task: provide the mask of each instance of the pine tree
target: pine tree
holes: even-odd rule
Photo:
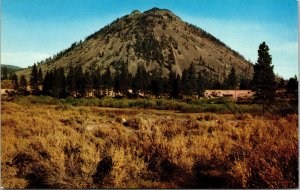
[[[127,64],[124,63],[121,65],[120,72],[119,80],[120,84],[120,90],[123,95],[127,95],[128,94],[128,90],[130,75],[129,73]]]
[[[84,97],[85,93],[85,83],[83,70],[81,66],[79,66],[75,68],[75,73],[76,87],[77,95],[78,93],[79,97]]]
[[[58,79],[60,82],[60,87],[59,85],[60,89],[60,92],[59,97],[61,98],[65,98],[67,96],[66,87],[66,78],[64,73],[64,69],[62,68],[61,67],[58,71]]]
[[[57,98],[61,97],[60,96],[61,84],[59,73],[59,71],[55,68],[53,72],[53,85],[51,89],[51,95]]]
[[[115,87],[113,89],[115,94],[118,95],[120,92],[121,87],[120,86],[120,74],[119,70],[116,70],[114,80],[113,84],[114,83],[113,87]]]
[[[228,76],[227,80],[225,82],[225,87],[228,89],[236,89],[237,83],[237,78],[235,73],[235,69],[236,68],[232,67],[231,71]]]
[[[67,75],[66,84],[66,91],[67,95],[71,96],[75,96],[74,95],[76,92],[76,83],[75,70],[72,66],[71,68],[70,66],[69,71]]]
[[[159,98],[160,97],[161,89],[160,90],[159,82],[157,80],[153,79],[152,79],[150,84],[150,88],[153,95],[155,95],[156,98]]]
[[[48,91],[49,94],[47,95],[54,96],[54,88],[55,84],[54,79],[55,81],[54,76],[54,72],[52,69],[49,73],[48,86],[49,84],[48,88],[49,86]]]
[[[240,84],[239,89],[241,90],[245,90],[250,89],[250,80],[246,77],[248,76],[242,75],[244,76],[241,76],[240,80]]]
[[[100,69],[98,68],[92,73],[93,77],[92,75],[93,81],[93,89],[95,89],[95,96],[99,98],[100,96],[101,98],[101,88],[102,82],[100,73]]]
[[[92,93],[93,89],[93,80],[92,76],[93,78],[92,74],[88,71],[87,70],[84,74],[84,86],[86,94],[88,94]]]
[[[272,58],[270,54],[269,53],[269,48],[264,41],[259,47],[258,54],[258,58],[257,62],[254,66],[254,74],[252,82],[253,86],[253,88],[255,91],[255,96],[257,100],[263,103],[263,111],[264,113],[265,104],[267,104],[274,100],[276,88],[275,75],[273,71]]]
[[[109,67],[107,67],[105,72],[102,77],[103,85],[103,89],[104,93],[102,94],[107,95],[108,95],[110,90],[112,86],[112,81],[113,81],[112,79],[111,72]]]
[[[180,90],[179,87],[179,83],[180,77],[178,76],[176,76],[172,82],[172,86],[171,97],[175,99],[178,99],[179,97]]]
[[[139,94],[140,92],[144,92],[144,94],[147,90],[148,83],[149,75],[146,70],[144,66],[139,64],[135,75],[133,79],[133,84],[132,86],[134,94]]]
[[[49,88],[50,90],[50,87],[49,82],[50,84],[49,76],[49,72],[47,71],[45,75],[45,77],[43,81],[42,90],[43,95],[50,95]]]
[[[197,93],[200,98],[201,95],[202,97],[204,93],[206,88],[207,88],[208,82],[207,77],[201,74],[201,72],[199,72],[197,78]]]
[[[162,69],[160,68],[155,68],[152,72],[150,86],[150,92],[151,90],[152,94],[156,96],[156,98],[159,98],[161,94],[162,90],[163,92],[162,86],[163,88],[162,80],[163,82],[162,73]]]
[[[171,98],[175,98],[173,96],[173,86],[174,82],[176,79],[176,74],[175,72],[171,70],[169,73],[168,78],[168,93]]]
[[[223,84],[218,80],[217,79],[213,79],[212,82],[212,87],[211,88],[216,90],[219,89],[224,89],[224,84]]]
[[[22,75],[20,79],[19,88],[18,90],[19,94],[24,95],[28,94],[27,93],[27,81],[24,75]]]
[[[31,90],[33,95],[38,95],[39,93],[39,85],[38,74],[38,70],[36,64],[34,64],[34,66],[32,68],[30,76],[30,84]]]
[[[287,86],[286,84],[286,89],[287,93],[293,94],[297,94],[298,90],[298,82],[297,77],[295,74],[294,78],[290,78],[288,81]]]
[[[17,75],[14,73],[11,75],[11,79],[15,90],[17,90],[19,88],[19,84]]]
[[[182,94],[189,96],[194,95],[196,93],[197,81],[197,79],[195,67],[193,62],[188,69],[184,69],[182,75]]]

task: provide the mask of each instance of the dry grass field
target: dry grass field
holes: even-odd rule
[[[284,116],[270,115],[263,116],[247,114],[182,113],[174,111],[153,110],[149,109],[104,108],[93,106],[75,106],[67,105],[25,104],[1,101],[1,151],[2,186],[6,188],[103,188],[107,187],[120,188],[216,188],[293,188],[298,187],[298,114]]]

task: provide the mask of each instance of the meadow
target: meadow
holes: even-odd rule
[[[98,99],[56,99],[47,97],[21,96],[11,101],[1,101],[1,173],[2,186],[6,188],[294,188],[298,187],[298,113],[289,105],[277,107],[273,106],[269,113],[261,114],[261,105],[240,105],[220,99],[208,100],[197,100],[189,99],[181,101],[162,99],[131,99],[114,99],[110,98]]]

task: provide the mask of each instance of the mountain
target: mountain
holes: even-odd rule
[[[139,64],[143,64],[149,72],[155,68],[161,68],[164,76],[167,76],[170,70],[176,71],[179,75],[193,63],[198,71],[200,71],[208,77],[222,81],[229,73],[232,67],[234,67],[237,75],[250,77],[253,72],[253,65],[249,62],[241,55],[207,32],[182,20],[169,10],[154,8],[142,13],[136,10],[130,14],[117,19],[111,23],[88,37],[83,41],[73,43],[69,48],[62,51],[52,57],[38,63],[44,73],[49,70],[63,67],[67,73],[70,66],[81,66],[85,69],[92,69],[96,66],[103,70],[109,66],[113,71],[120,61],[125,62],[128,66],[129,71],[134,75]],[[29,75],[31,69],[26,69],[17,73],[22,74]]]

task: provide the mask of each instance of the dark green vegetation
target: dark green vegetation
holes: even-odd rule
[[[266,103],[270,104],[274,100],[276,91],[276,88],[275,75],[273,70],[272,59],[271,55],[269,53],[269,48],[264,41],[259,47],[258,54],[258,58],[257,62],[254,66],[254,74],[252,84],[253,82],[253,89],[254,89],[256,93],[255,95],[257,100],[262,102],[264,107]]]
[[[176,99],[186,96],[194,96],[198,97],[203,96],[204,89],[236,89],[238,84],[234,68],[233,68],[227,80],[223,83],[206,78],[201,72],[196,72],[194,64],[191,64],[189,68],[183,71],[182,77],[181,77],[171,70],[168,77],[163,77],[162,70],[158,69],[152,70],[151,72],[147,71],[145,67],[141,65],[138,65],[137,72],[134,76],[129,73],[125,62],[119,61],[112,64],[116,65],[115,73],[111,72],[110,68],[106,68],[103,74],[98,67],[92,67],[84,72],[82,67],[71,67],[69,72],[66,76],[62,67],[46,73],[44,78],[42,78],[42,72],[35,64],[32,68],[30,79],[31,93],[35,95],[46,95],[58,98],[64,98],[68,96],[81,97],[102,97],[108,95],[113,92],[115,96],[134,98],[141,97],[149,97],[153,96],[158,97],[170,97]],[[14,76],[15,89],[19,88],[17,76]],[[38,87],[40,83],[43,87],[41,92]],[[250,83],[249,82],[245,85],[249,87]]]

